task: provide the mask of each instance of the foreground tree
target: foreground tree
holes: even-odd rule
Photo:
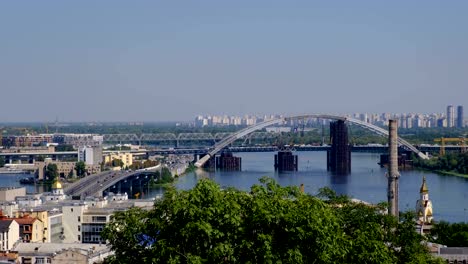
[[[427,252],[421,243],[422,239],[414,230],[414,221],[405,215],[400,223],[391,217],[380,213],[383,208],[353,203],[346,197],[336,195],[331,191],[326,192],[326,201],[301,193],[297,187],[281,187],[273,179],[263,178],[260,185],[254,185],[249,193],[233,189],[222,190],[217,184],[208,180],[201,180],[193,190],[186,191],[168,190],[162,200],[156,202],[153,210],[149,211],[134,209],[116,214],[101,235],[109,241],[116,253],[115,257],[108,259],[109,263],[130,263],[137,259],[142,263],[334,263],[426,263],[437,262]]]

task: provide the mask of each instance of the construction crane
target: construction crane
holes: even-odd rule
[[[434,142],[440,142],[440,156],[446,155],[445,154],[445,146],[447,142],[458,142],[461,148],[461,151],[462,153],[466,152],[466,146],[465,141],[466,143],[466,138],[462,137],[458,138],[445,138],[441,137],[443,138],[438,138],[434,139]]]

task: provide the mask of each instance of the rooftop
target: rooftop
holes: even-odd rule
[[[24,188],[25,190],[25,187],[0,187],[0,191],[13,190],[18,189],[22,189]]]
[[[13,220],[1,220],[0,223],[0,232],[8,232],[10,226]]]
[[[89,251],[91,253],[102,251],[107,251],[109,248],[105,245],[88,244],[74,243],[18,243],[12,250],[17,251],[21,254],[36,254],[34,253],[52,254],[58,252],[62,250],[71,249],[77,249]]]

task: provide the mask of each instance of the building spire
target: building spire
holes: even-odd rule
[[[428,188],[426,182],[426,178],[427,177],[423,176],[423,182],[420,189],[420,193],[428,193]]]

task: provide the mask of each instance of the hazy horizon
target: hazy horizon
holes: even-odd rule
[[[189,2],[165,1],[83,1],[74,2],[54,1],[13,1],[0,3],[0,35],[0,90],[2,95],[0,122],[88,122],[137,122],[191,121],[197,115],[216,114],[220,115],[316,113],[423,113],[444,112],[447,105],[462,105],[468,96],[468,32],[467,1],[346,1],[341,2],[319,1],[195,1]]]

